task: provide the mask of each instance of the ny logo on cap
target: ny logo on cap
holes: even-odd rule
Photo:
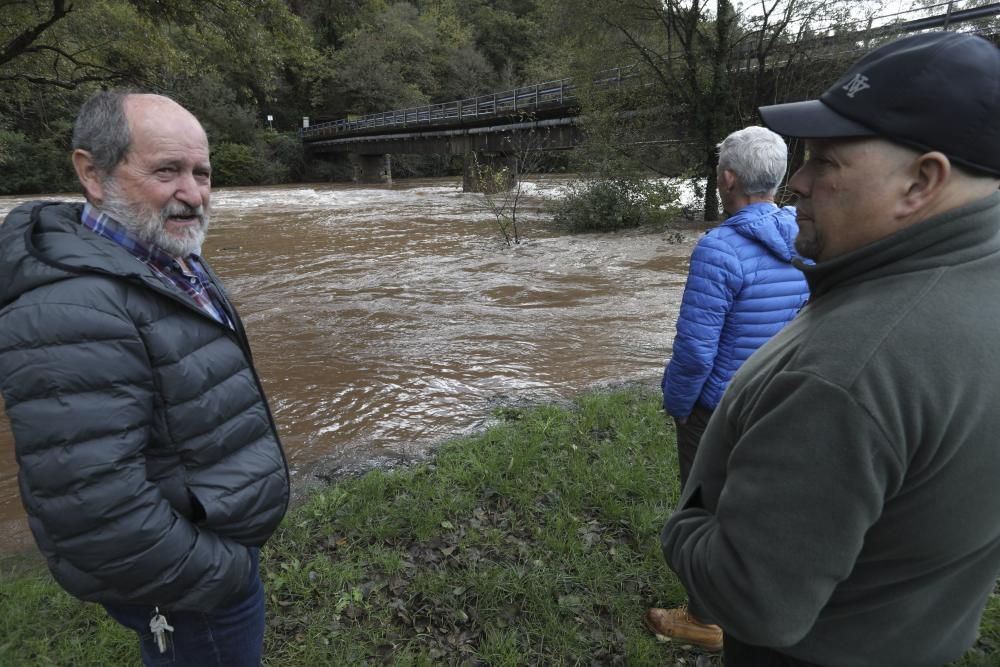
[[[847,97],[854,98],[857,93],[863,90],[871,87],[866,76],[856,73],[853,78],[842,87],[843,90],[847,91]]]

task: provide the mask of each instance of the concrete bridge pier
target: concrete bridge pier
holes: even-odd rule
[[[366,154],[350,153],[350,160],[354,170],[353,181],[360,184],[392,184],[391,161],[391,154]]]
[[[509,190],[513,188],[517,177],[517,157],[511,154],[503,153],[489,153],[477,151],[466,153],[464,157],[463,192],[497,192],[504,189]]]

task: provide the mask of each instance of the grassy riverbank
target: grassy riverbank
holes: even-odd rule
[[[481,435],[444,444],[432,464],[338,481],[295,509],[263,552],[262,570],[269,595],[266,665],[573,665],[718,665],[722,663],[681,646],[657,643],[641,624],[646,606],[680,604],[685,594],[659,555],[658,534],[677,497],[674,434],[659,408],[659,395],[635,389],[586,395],[569,409],[550,406],[501,412],[502,423]],[[134,641],[94,606],[78,603],[61,592],[45,575],[5,572],[0,585],[0,665],[138,665]],[[1000,664],[1000,597],[992,596],[980,641],[960,665],[983,667]]]

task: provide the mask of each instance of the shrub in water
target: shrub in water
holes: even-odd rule
[[[553,218],[556,223],[574,232],[606,232],[652,224],[665,224],[677,218],[680,212],[678,189],[668,183],[624,176],[588,180],[572,185],[566,197],[554,204]]]

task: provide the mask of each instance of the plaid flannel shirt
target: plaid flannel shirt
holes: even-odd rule
[[[203,265],[200,257],[193,253],[185,258],[187,264],[191,269],[191,273],[186,273],[179,262],[156,245],[146,245],[137,239],[135,235],[118,222],[87,202],[84,207],[81,217],[81,223],[90,230],[118,244],[138,259],[146,264],[167,282],[188,295],[207,313],[217,321],[234,330],[234,326],[222,304],[222,300]]]

